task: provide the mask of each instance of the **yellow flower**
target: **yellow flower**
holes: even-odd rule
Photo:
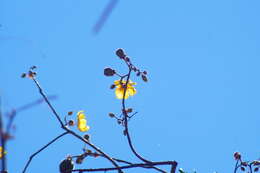
[[[116,87],[115,94],[118,99],[123,99],[125,87],[126,81],[122,80],[120,83],[120,80],[116,80],[115,82],[114,80],[114,84]],[[136,90],[133,86],[134,85],[136,85],[136,83],[131,81],[130,79],[129,81],[126,88],[125,99],[126,99],[130,96],[131,96],[135,95],[137,91]]]
[[[77,123],[78,129],[82,132],[88,131],[90,128],[87,124],[87,121],[85,117],[84,111],[79,111],[77,114]]]
[[[2,159],[3,155],[2,156],[3,149],[2,145],[1,147],[0,145],[0,159]],[[8,152],[4,151],[4,155],[5,154]]]

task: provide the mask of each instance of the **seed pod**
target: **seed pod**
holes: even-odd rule
[[[72,173],[73,167],[74,169],[74,164],[71,157],[69,157],[67,158],[61,162],[59,166],[60,172],[61,173]]]
[[[142,78],[144,82],[147,82],[148,80],[146,76],[144,75],[142,75]]]
[[[109,115],[112,119],[113,118],[116,116],[112,113],[109,113]]]
[[[125,54],[123,50],[124,49],[118,49],[117,51],[116,49],[116,54],[120,59],[124,59],[126,55]]]
[[[110,68],[105,68],[104,71],[104,75],[107,76],[112,76],[116,73],[115,70],[114,70]]]

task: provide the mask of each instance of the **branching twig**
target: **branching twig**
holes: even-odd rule
[[[32,76],[32,79],[36,85],[38,89],[40,94],[41,94],[45,101],[48,105],[59,122],[61,126],[62,130],[63,129],[68,133],[79,139],[85,143],[87,144],[98,152],[104,155],[104,157],[110,161],[116,168],[118,168],[119,173],[123,173],[121,169],[120,169],[118,164],[109,156],[100,149],[93,144],[92,144],[88,141],[82,137],[66,127],[61,120],[60,116],[58,114],[54,108],[51,104],[47,97],[44,93],[38,81]]]
[[[125,169],[141,167],[142,168],[152,167],[158,165],[174,165],[176,168],[177,164],[177,163],[173,161],[167,161],[163,162],[157,162],[145,163],[141,163],[133,164],[125,166],[121,166],[120,169]],[[117,170],[120,168],[98,168],[96,169],[74,169],[73,172],[92,172],[109,171]]]
[[[67,134],[69,133],[67,132],[65,132],[63,133],[52,140],[44,146],[29,157],[29,159],[26,164],[24,168],[22,173],[25,173],[27,168],[28,168],[29,165],[33,158],[38,154],[49,146],[57,140]]]

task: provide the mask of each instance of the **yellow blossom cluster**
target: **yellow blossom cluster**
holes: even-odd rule
[[[3,147],[1,145],[0,147],[0,159],[2,159],[3,155],[2,156],[3,151]],[[8,152],[4,151],[4,155],[5,154]]]
[[[77,125],[78,129],[82,132],[85,132],[89,130],[91,128],[87,125],[87,121],[85,116],[84,111],[79,111],[77,114]]]
[[[131,81],[132,80],[129,80],[127,86],[126,85],[126,81],[124,80],[118,80],[114,81],[114,83],[115,87],[116,85],[115,94],[118,99],[123,99],[123,97],[126,99],[130,96],[131,96],[135,95],[137,91],[136,90],[133,85],[136,85],[136,83]],[[126,87],[125,97],[124,97],[124,93]]]

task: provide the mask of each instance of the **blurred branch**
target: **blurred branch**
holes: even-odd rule
[[[107,20],[110,15],[118,2],[118,0],[110,0],[110,1],[105,8],[102,13],[97,22],[94,26],[93,29],[94,34],[98,34],[101,29],[103,28],[104,24]]]

